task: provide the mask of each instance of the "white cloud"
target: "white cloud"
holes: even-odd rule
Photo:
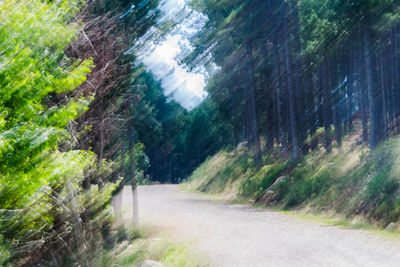
[[[206,16],[190,8],[187,4],[185,0],[164,0],[158,5],[162,13],[157,25],[151,28],[139,41],[137,45],[133,48],[138,57],[138,60],[144,64],[147,70],[152,72],[157,80],[161,81],[161,85],[165,95],[174,99],[187,109],[191,110],[203,101],[208,94],[205,90],[207,73],[203,65],[196,68],[197,72],[191,72],[178,62],[180,58],[193,50],[190,40],[193,36],[203,29],[204,25],[207,20]],[[156,27],[169,20],[173,20],[177,25],[165,35]]]

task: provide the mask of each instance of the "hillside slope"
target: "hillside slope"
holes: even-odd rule
[[[396,224],[399,219],[400,211],[400,137],[391,138],[381,144],[372,153],[366,146],[358,144],[359,132],[354,132],[346,137],[341,150],[335,149],[329,154],[322,147],[308,154],[296,163],[291,162],[285,154],[281,153],[268,154],[263,156],[263,167],[257,171],[251,156],[251,152],[244,148],[231,151],[221,151],[207,160],[189,177],[187,187],[192,190],[216,194],[226,199],[248,201],[263,205],[274,206],[283,209],[292,209],[344,218],[358,224],[372,224],[379,227],[386,227],[390,225],[391,230],[400,230]]]

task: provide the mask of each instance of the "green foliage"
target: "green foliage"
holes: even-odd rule
[[[232,142],[232,130],[229,126],[222,123],[221,115],[213,101],[209,99],[191,111],[187,111],[175,101],[168,102],[162,91],[160,84],[156,82],[150,73],[138,71],[134,82],[136,92],[140,94],[140,99],[134,109],[134,117],[135,135],[137,142],[143,144],[142,150],[135,149],[137,168],[150,176],[153,181],[166,182],[179,182],[186,177],[208,156],[213,154],[226,145]],[[148,160],[137,160],[139,158]],[[128,165],[128,158],[126,162]]]
[[[149,175],[144,175],[143,171],[139,171],[137,174],[137,184],[140,185],[151,185],[152,183],[152,182]]]
[[[307,178],[307,176],[303,176],[298,179],[294,184],[290,185],[289,191],[285,197],[286,202],[285,207],[292,207],[302,203],[322,194],[326,192],[330,188],[332,181],[332,176],[331,172],[328,168],[324,168],[324,169],[314,174],[311,178]]]
[[[101,213],[116,185],[104,183],[101,188],[97,185],[93,184],[84,189],[83,184],[88,180],[96,180],[98,176],[106,176],[110,174],[111,165],[105,161],[100,169],[96,165],[96,158],[93,153],[75,150],[65,151],[58,148],[61,142],[65,144],[69,143],[69,134],[65,128],[71,120],[75,119],[86,111],[91,99],[86,97],[67,98],[66,94],[75,89],[85,81],[92,65],[91,60],[78,61],[67,58],[64,54],[64,50],[76,36],[80,25],[69,22],[82,3],[69,0],[50,3],[41,1],[19,0],[5,0],[0,3],[0,106],[0,253],[4,264],[26,257],[19,264],[32,264],[30,256],[46,250],[46,246],[56,246],[64,238],[69,239],[73,232],[77,243],[68,245],[71,251],[76,250],[82,251],[75,258],[75,262],[81,262],[88,252],[81,250],[76,234],[83,229],[79,218],[80,214],[87,214],[86,220],[93,220],[97,225],[91,229],[100,229],[105,217]],[[56,96],[61,94],[65,96],[65,100],[59,103]],[[60,255],[69,253],[64,248]],[[72,226],[72,232],[65,231]],[[10,254],[3,249],[10,248]]]
[[[282,174],[286,167],[287,167],[288,161],[284,162],[280,162],[270,165],[265,165],[258,171],[253,175],[248,177],[248,178],[241,182],[239,190],[240,194],[244,197],[257,197],[263,194],[267,188],[271,186],[275,181],[280,174]]]

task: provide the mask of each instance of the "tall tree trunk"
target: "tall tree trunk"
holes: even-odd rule
[[[353,110],[354,108],[352,104],[353,94],[353,87],[352,85],[354,81],[354,73],[355,69],[353,68],[353,64],[352,64],[355,54],[353,51],[353,42],[350,42],[350,50],[348,51],[349,55],[348,57],[343,58],[347,58],[346,65],[346,74],[348,78],[348,82],[345,89],[345,96],[346,100],[345,102],[346,110],[345,121],[346,127],[346,131],[350,131],[352,129],[353,125]]]
[[[393,134],[397,133],[397,102],[398,104],[397,97],[397,84],[398,86],[397,79],[397,34],[396,27],[393,27],[391,34],[391,46],[392,50],[391,71],[391,85],[390,96],[391,94],[390,101],[391,102],[390,109],[390,119],[392,135]]]
[[[374,90],[373,80],[372,75],[372,61],[371,57],[372,57],[370,46],[370,34],[368,29],[365,29],[363,34],[364,48],[364,60],[366,75],[366,81],[368,96],[369,107],[370,127],[369,136],[370,134],[370,146],[372,150],[377,144],[377,114],[376,105],[375,101],[376,97]]]
[[[289,97],[289,108],[290,124],[290,128],[292,139],[292,143],[293,147],[292,154],[293,160],[297,160],[299,156],[298,152],[299,152],[298,140],[297,133],[297,125],[296,116],[295,95],[293,83],[292,62],[291,55],[289,47],[289,37],[290,39],[287,23],[285,19],[284,26],[284,31],[286,39],[284,43],[285,57],[285,64],[286,70],[287,86]]]
[[[292,30],[293,40],[293,55],[294,60],[293,65],[293,89],[295,96],[295,107],[297,140],[298,146],[303,151],[301,152],[306,153],[306,147],[303,146],[305,138],[307,134],[307,120],[305,110],[306,110],[305,105],[304,89],[303,76],[301,73],[302,65],[302,58],[300,57],[301,49],[300,33],[299,27],[298,0],[294,0],[289,2],[290,6],[293,16]]]
[[[99,111],[98,111],[100,115],[99,120],[99,134],[98,132],[99,138],[98,150],[97,157],[97,169],[100,170],[100,168],[101,170],[104,151],[105,143],[104,126],[104,122],[105,118],[104,117],[104,111],[102,110],[103,106],[104,99],[102,96],[100,100],[102,102],[99,106]],[[99,179],[98,183],[100,190],[103,186],[103,178],[100,171],[100,174],[98,178]]]
[[[323,108],[323,120],[324,124],[325,140],[325,148],[328,153],[331,152],[332,148],[331,119],[331,108],[330,93],[328,79],[328,59],[325,59],[325,62],[323,62],[321,67],[320,74],[319,76],[321,89],[323,97],[322,110]]]
[[[254,73],[253,56],[252,51],[252,47],[253,46],[249,45],[248,50],[249,61],[248,65],[248,69],[249,89],[248,96],[249,114],[250,118],[249,118],[251,137],[251,143],[253,147],[254,145],[255,151],[255,160],[257,168],[260,168],[262,164],[261,153],[261,147],[259,134],[258,129],[257,115],[256,108],[255,92]]]
[[[112,200],[114,212],[115,219],[116,217],[117,225],[119,226],[122,220],[122,215],[121,208],[122,210],[123,193],[123,189],[124,185],[123,181],[121,181],[117,190],[117,194],[113,197],[113,202]],[[120,178],[125,176],[125,149],[122,149],[121,154],[121,160],[120,165],[119,174]]]
[[[316,133],[317,127],[317,113],[315,109],[316,104],[315,103],[315,95],[314,93],[315,87],[312,75],[312,71],[313,70],[309,69],[305,72],[306,77],[305,80],[305,84],[307,92],[307,97],[306,95],[307,102],[306,107],[307,105],[308,115],[308,121],[307,126],[309,130],[309,131],[310,138],[311,137]],[[311,138],[310,146],[311,150],[315,150],[317,148],[318,142],[317,138]],[[312,63],[311,64],[311,59],[309,56],[307,59],[307,68],[310,68]]]
[[[275,37],[273,43],[273,49],[274,77],[275,97],[276,97],[275,101],[277,109],[277,116],[278,138],[278,142],[281,146],[283,152],[287,150],[286,140],[284,130],[284,124],[282,110],[282,92],[281,81],[280,83],[281,77],[280,64],[279,55],[278,42],[277,37]]]
[[[381,83],[380,85],[382,101],[382,106],[383,132],[383,138],[386,138],[387,132],[387,109],[386,111],[387,105],[385,91],[385,77],[383,67],[383,51],[381,46],[380,49],[379,61],[380,77]]]
[[[359,43],[359,51],[357,59],[355,63],[356,67],[357,65],[359,75],[358,76],[358,92],[360,100],[360,107],[362,126],[362,135],[363,143],[367,143],[369,139],[368,130],[368,101],[367,94],[365,89],[366,85],[366,70],[365,65],[363,61],[364,55],[364,48],[362,40],[361,34],[360,32]]]
[[[335,86],[338,86],[343,82],[340,76],[339,80],[336,78],[339,72],[338,70],[337,72],[337,65],[335,62],[334,64],[330,64],[333,69],[334,70],[330,70],[330,74],[331,86],[329,86],[329,91],[328,91],[331,104],[333,122],[335,129],[335,137],[338,148],[340,149],[342,145],[342,126],[340,114],[340,108],[338,104],[337,96],[340,92],[340,88],[339,87],[335,88],[332,87]],[[332,94],[330,89],[334,89],[334,91]]]
[[[275,94],[273,89],[268,86],[266,89],[267,91],[265,92],[267,96],[266,105],[267,112],[266,123],[266,150],[269,151],[273,150],[274,146],[274,107],[273,102]],[[270,92],[272,94],[267,94]]]
[[[139,218],[138,204],[137,181],[135,172],[136,170],[136,166],[134,148],[134,130],[132,114],[130,112],[129,114],[129,118],[127,128],[128,146],[128,150],[130,162],[129,169],[129,177],[127,178],[131,179],[132,194],[133,200],[133,217],[132,217],[134,226],[138,224]],[[129,110],[133,109],[132,108],[130,97],[128,99],[129,106]]]
[[[398,78],[399,66],[398,58],[399,52],[398,41],[399,27],[397,24],[394,28],[393,39],[394,52],[393,55],[394,55],[393,59],[394,63],[393,66],[394,82],[393,86],[394,104],[394,127],[396,135],[400,131],[399,126],[399,120],[400,96],[399,89],[399,76]]]

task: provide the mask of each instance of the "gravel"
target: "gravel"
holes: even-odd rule
[[[175,185],[139,186],[139,212],[141,222],[156,225],[169,230],[174,238],[192,242],[193,248],[207,256],[207,261],[213,266],[245,267],[270,266],[363,266],[400,266],[400,242],[396,240],[388,240],[364,230],[347,229],[315,222],[306,221],[283,213],[244,205],[235,205],[209,199],[204,196],[183,192]],[[132,204],[130,187],[124,190],[123,206],[128,206]]]

